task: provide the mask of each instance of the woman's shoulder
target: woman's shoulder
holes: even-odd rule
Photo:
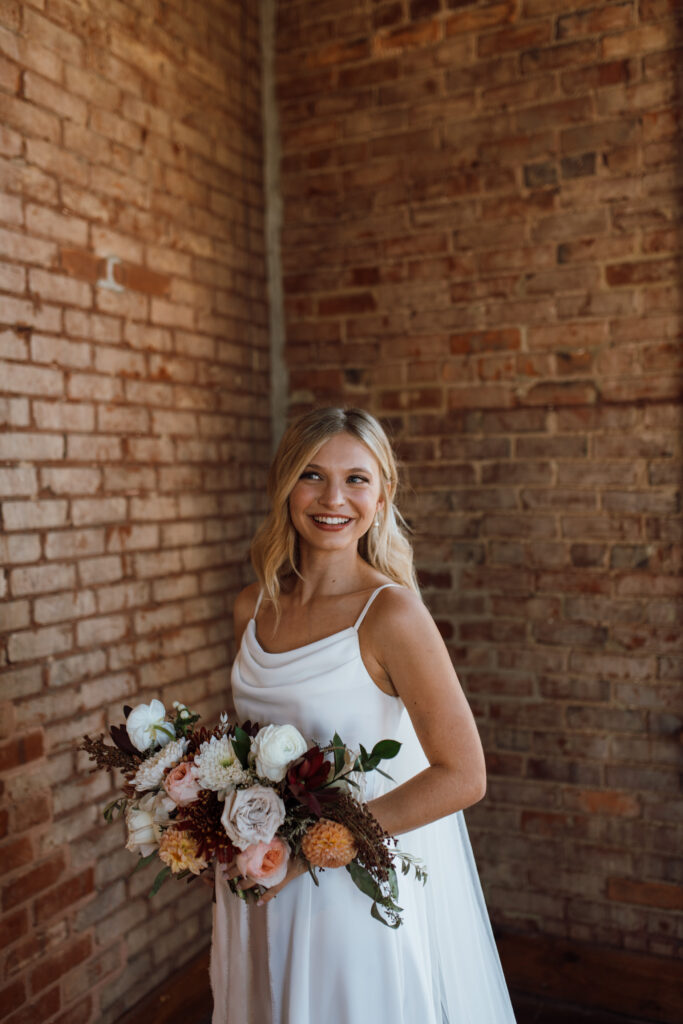
[[[397,629],[402,629],[414,621],[416,616],[421,617],[429,614],[419,595],[408,587],[385,578],[377,583],[373,592],[376,595],[367,613],[368,625],[379,625],[383,628],[388,626]]]
[[[248,585],[236,596],[233,608],[233,615],[235,631],[235,637],[238,643],[247,624],[254,614],[260,590],[260,584],[257,582]]]

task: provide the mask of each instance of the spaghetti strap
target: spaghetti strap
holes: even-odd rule
[[[370,596],[353,627],[357,631],[361,624],[366,614],[376,597],[384,588],[400,586],[398,583],[391,583],[385,584],[377,588]]]
[[[252,619],[255,619],[257,615],[262,601],[263,595],[263,589],[260,589],[257,600],[252,617]]]

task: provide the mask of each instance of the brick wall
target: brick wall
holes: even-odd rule
[[[489,759],[489,796],[467,814],[493,918],[503,927],[673,957],[680,945],[681,863],[675,855],[680,721],[681,618],[679,476],[681,150],[680,7],[674,0],[467,2],[460,0],[293,0],[279,5],[278,80],[283,157],[285,299],[292,409],[328,402],[360,403],[382,417],[394,431],[405,470],[404,506],[412,524],[425,592],[475,710]]]
[[[167,703],[180,696],[208,716],[225,704],[225,685],[231,653],[230,606],[244,579],[246,548],[262,499],[268,450],[267,343],[264,277],[258,10],[245,0],[151,3],[130,0],[11,0],[0,5],[0,494],[2,502],[0,696],[0,865],[1,1018],[12,1024],[110,1022],[209,941],[210,896],[204,886],[167,888],[148,903],[149,872],[129,877],[135,859],[122,848],[123,829],[103,827],[100,810],[115,792],[106,774],[91,775],[74,742],[121,719],[121,704],[161,696]]]

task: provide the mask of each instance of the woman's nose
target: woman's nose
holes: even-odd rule
[[[332,506],[338,506],[344,504],[345,498],[341,484],[337,481],[329,479],[326,484],[322,497],[323,502],[327,505]]]

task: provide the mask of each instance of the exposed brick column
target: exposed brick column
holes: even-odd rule
[[[493,918],[508,928],[671,956],[680,948],[675,926],[680,864],[675,857],[680,715],[680,392],[680,4],[660,0],[584,4],[543,0],[475,4],[454,0],[369,3],[305,0],[280,4],[278,81],[283,153],[285,299],[292,410],[327,402],[359,403],[383,417],[397,437],[408,483],[404,495],[425,589],[479,721],[489,763],[489,796],[468,815]]]
[[[245,577],[247,544],[262,506],[269,447],[268,367],[263,236],[258,8],[249,3],[75,3],[65,0],[2,4],[0,27],[0,451],[2,644],[0,648],[0,869],[1,1020],[70,1023],[112,1021],[209,942],[210,894],[203,886],[169,888],[149,902],[150,870],[129,877],[135,860],[123,848],[123,827],[104,827],[100,809],[116,793],[112,782],[74,751],[79,737],[120,721],[123,702],[183,698],[208,717],[224,706],[232,642],[229,608]]]

